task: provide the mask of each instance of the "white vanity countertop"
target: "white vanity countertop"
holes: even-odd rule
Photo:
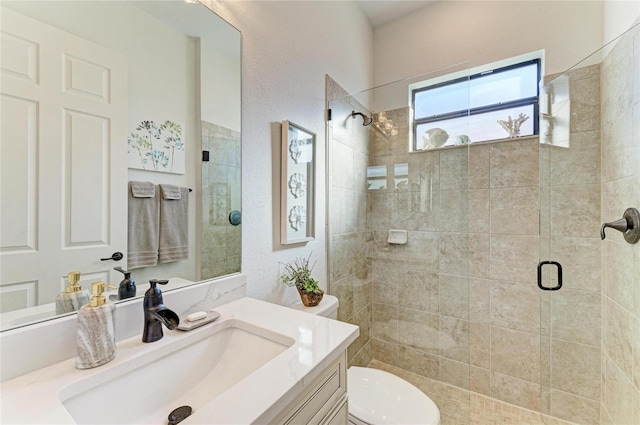
[[[186,425],[192,423],[235,424],[268,423],[300,393],[319,373],[342,353],[358,337],[358,327],[353,325],[265,302],[249,298],[243,298],[215,308],[222,315],[217,321],[188,332],[165,330],[165,337],[157,342],[144,344],[138,336],[117,343],[117,352],[114,360],[98,368],[86,370],[75,370],[75,359],[69,359],[2,383],[0,392],[1,400],[0,423],[35,423],[39,424],[74,423],[73,419],[62,404],[61,397],[65,388],[99,374],[106,379],[115,378],[117,372],[115,367],[124,363],[144,364],[150,353],[163,347],[181,345],[176,341],[188,341],[213,326],[220,326],[224,321],[236,319],[288,337],[295,341],[291,346],[253,373],[214,399],[182,422]],[[105,404],[118,408],[118,394],[114,394],[112,399],[104,400]],[[163,381],[161,376],[149,385],[157,385]],[[144,404],[144,394],[140,394],[140,402]]]

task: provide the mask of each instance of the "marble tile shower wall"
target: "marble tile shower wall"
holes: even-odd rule
[[[626,243],[618,233],[608,234],[603,244],[603,286],[602,309],[603,313],[602,366],[602,424],[640,424],[640,244],[632,245]],[[640,208],[640,27],[636,27],[619,40],[602,64],[601,82],[603,91],[602,124],[603,147],[602,154],[602,219],[608,221],[617,220],[626,208],[633,207]]]
[[[409,371],[537,411],[565,411],[587,424],[598,418],[600,310],[599,305],[600,279],[597,222],[599,218],[599,128],[575,126],[576,148],[552,154],[541,150],[537,138],[412,153],[408,153],[408,110],[386,111],[395,123],[402,123],[398,136],[388,139],[371,129],[369,166],[382,166],[387,169],[386,187],[368,192],[368,240],[373,284],[371,333],[374,358]],[[565,268],[567,292],[553,299],[536,287],[536,269],[540,256],[550,251]],[[577,92],[598,93],[597,68],[576,76]],[[387,245],[387,230],[395,228],[409,230],[408,245]],[[594,111],[590,96],[571,104],[573,112],[588,113]],[[553,224],[540,227],[539,209],[548,198],[554,205],[545,204]],[[573,226],[576,219],[586,219],[585,226]],[[554,185],[550,190],[541,189],[539,184]],[[585,120],[599,123],[598,115]]]
[[[366,243],[366,172],[368,157],[368,127],[363,127],[360,118],[352,119],[350,115],[352,110],[367,112],[364,107],[333,80],[327,76],[326,83],[328,106],[332,111],[332,120],[328,123],[329,163],[328,235],[329,241],[329,284],[331,291],[339,300],[338,319],[360,326],[360,335],[348,349],[348,364],[367,366],[372,359],[370,326],[371,322],[371,276]]]
[[[564,285],[560,291],[541,293],[541,380],[542,388],[541,411],[563,419],[586,424],[598,424],[600,415],[600,386],[601,294],[601,242],[599,237],[600,215],[601,130],[600,121],[601,109],[600,64],[572,70],[568,74],[571,116],[569,148],[544,145],[540,145],[541,255],[561,263],[563,267]]]
[[[202,136],[203,150],[210,151],[211,162],[203,162],[202,175],[202,221],[208,225],[203,226],[202,243],[202,276],[207,278],[240,272],[241,254],[241,226],[233,226],[229,224],[228,215],[231,210],[241,210],[241,173],[240,169],[241,159],[241,145],[239,132],[202,120]]]

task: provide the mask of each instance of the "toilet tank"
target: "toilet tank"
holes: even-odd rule
[[[322,300],[317,306],[313,307],[305,307],[301,301],[293,304],[288,307],[292,308],[310,313],[319,315],[333,319],[337,319],[339,303],[338,299],[334,296],[325,294],[322,299]]]

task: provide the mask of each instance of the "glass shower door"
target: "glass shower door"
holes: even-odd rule
[[[600,403],[601,296],[600,291],[601,242],[599,237],[601,188],[600,64],[577,67],[566,73],[551,78],[541,91],[541,116],[539,153],[540,211],[540,262],[538,266],[538,285],[540,289],[540,409],[542,414],[579,423],[598,423]]]
[[[211,123],[202,120],[202,143],[203,147],[202,170],[202,217],[203,229],[201,237],[202,248],[201,267],[202,279],[207,279],[228,274],[240,272],[241,253],[241,151],[240,132]]]

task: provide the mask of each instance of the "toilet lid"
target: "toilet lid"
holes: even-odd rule
[[[416,424],[437,425],[440,421],[439,409],[433,401],[420,390],[408,382],[390,373],[375,369],[352,366],[348,370],[348,381],[349,414],[362,421],[371,424]]]

